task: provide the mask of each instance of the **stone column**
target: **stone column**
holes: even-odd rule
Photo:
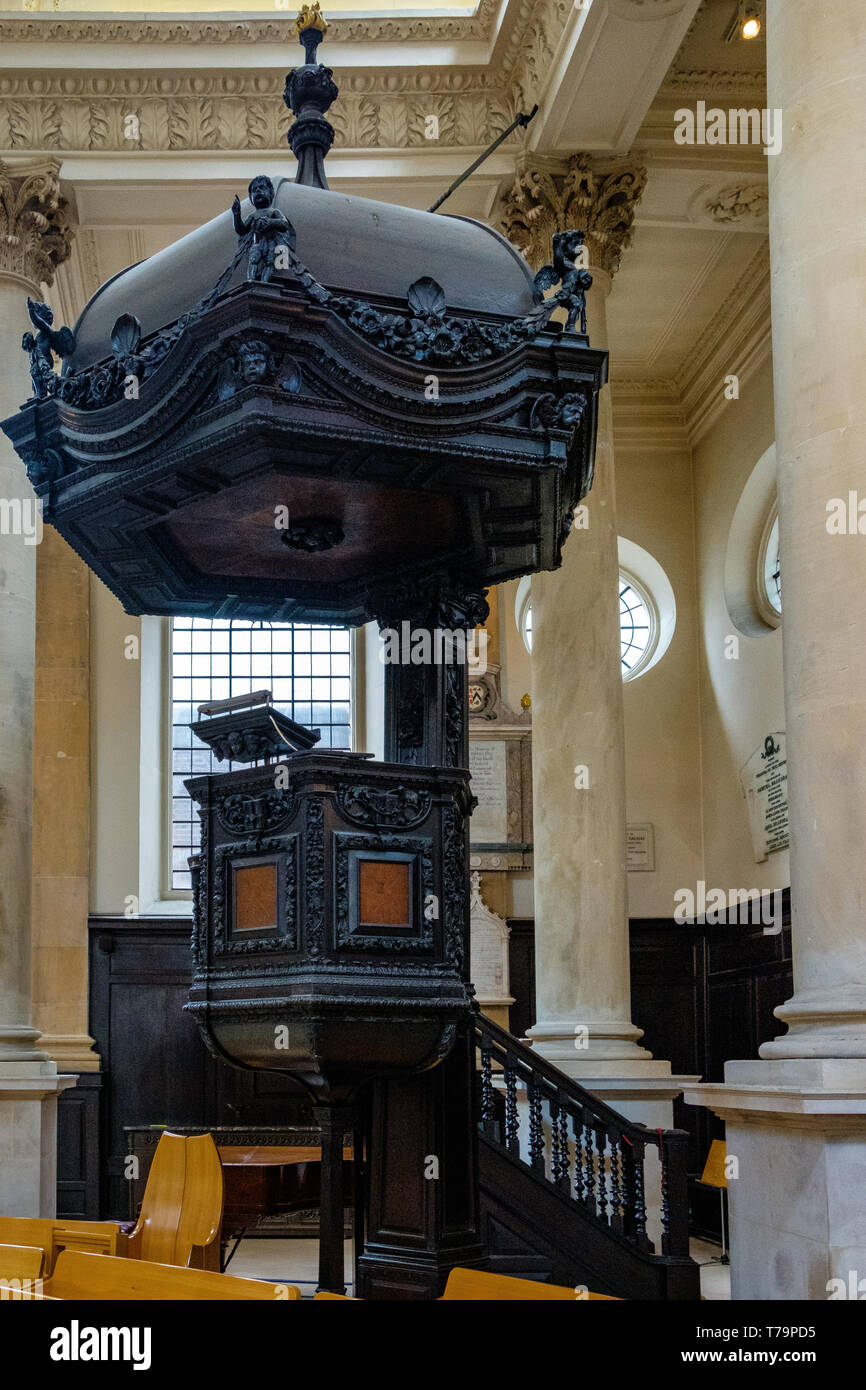
[[[86,565],[52,526],[46,526],[37,557],[34,748],[32,1001],[34,1022],[43,1030],[39,1046],[67,1072],[98,1072],[99,1061],[88,1033],[88,932],[90,821],[90,576]]]
[[[31,1023],[31,851],[32,829],[36,544],[42,531],[35,521],[33,492],[10,443],[0,438],[0,761],[0,1213],[8,1215],[48,1215],[54,1211],[56,1160],[56,1109],[58,1092],[71,1083],[36,1045],[40,1033]],[[0,161],[0,413],[10,415],[32,394],[27,357],[21,350],[21,334],[29,327],[26,296],[42,299],[41,284],[51,284],[56,266],[68,256],[71,238],[66,205],[60,197],[57,162],[33,161]]]
[[[656,1125],[671,1125],[671,1100],[681,1089],[665,1061],[656,1061],[638,1043],[642,1031],[631,1022],[626,862],[625,757],[618,593],[618,559],[612,419],[609,387],[600,396],[595,478],[585,503],[588,524],[572,529],[559,570],[532,576],[533,789],[537,1020],[528,1036],[545,1057],[632,1117]],[[521,171],[505,205],[504,231],[536,267],[550,258],[553,233],[570,228],[585,230],[593,285],[587,300],[588,331],[593,347],[607,347],[605,301],[622,254],[631,241],[633,213],[646,183],[646,170],[629,160],[599,159],[574,155],[565,167],[537,159]]]
[[[863,1202],[866,1144],[866,636],[861,605],[866,579],[866,536],[858,530],[857,503],[866,497],[866,332],[861,305],[866,189],[858,176],[866,111],[866,26],[858,0],[837,0],[823,23],[808,0],[767,0],[768,107],[783,112],[783,148],[769,163],[772,321],[783,603],[783,645],[790,816],[794,997],[775,1011],[789,1031],[761,1048],[762,1061],[732,1061],[725,1067],[725,1085],[699,1087],[686,1099],[710,1106],[726,1119],[728,1153],[739,1162],[739,1177],[729,1182],[734,1299],[866,1297],[866,1207]],[[833,534],[832,499],[840,499],[844,533]]]

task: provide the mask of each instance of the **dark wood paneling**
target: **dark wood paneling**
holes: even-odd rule
[[[724,1065],[728,1060],[757,1058],[760,1045],[784,1030],[772,1010],[793,994],[790,930],[790,893],[786,889],[782,901],[783,930],[777,934],[765,932],[761,924],[681,924],[666,920],[635,919],[630,922],[632,1019],[644,1032],[643,1044],[657,1057],[670,1060],[674,1073],[699,1075],[703,1080],[724,1080]],[[674,1102],[674,1123],[691,1133],[690,1169],[697,1174],[702,1170],[712,1138],[724,1136],[724,1125],[707,1109]]]
[[[509,1029],[517,1037],[521,1039],[536,1020],[535,993],[535,967],[534,922],[533,918],[510,918],[506,920],[510,931],[509,950],[510,991],[515,1000],[509,1011]]]
[[[103,1078],[101,1073],[79,1073],[77,1084],[61,1094],[58,1105],[57,1176],[57,1216],[71,1220],[97,1219],[99,1215],[100,1188],[99,1171],[99,1099]]]
[[[727,1060],[756,1058],[761,1044],[784,1031],[772,1011],[793,994],[790,930],[790,893],[786,889],[782,897],[782,931],[774,935],[759,924],[680,924],[668,919],[632,919],[630,926],[631,994],[632,1020],[645,1031],[642,1044],[656,1057],[670,1061],[675,1074],[698,1075],[704,1080],[723,1080]],[[512,1006],[511,1030],[520,1037],[536,1019],[534,975],[534,936],[532,919],[509,919]],[[690,1169],[701,1172],[712,1138],[724,1135],[723,1124],[708,1110],[674,1101],[674,1123],[691,1133]]]
[[[103,1085],[99,1134],[101,1174],[100,1216],[125,1220],[128,1214],[127,1141],[123,1128],[133,1125],[206,1126],[242,1124],[257,1125],[300,1123],[310,1118],[309,1106],[289,1081],[279,1075],[238,1071],[214,1059],[203,1044],[196,1024],[184,1010],[191,978],[190,923],[188,918],[92,918],[90,924],[90,1030],[103,1063]]]

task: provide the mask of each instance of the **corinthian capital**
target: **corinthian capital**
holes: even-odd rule
[[[527,156],[518,170],[514,185],[503,200],[502,221],[506,236],[523,251],[529,261],[536,267],[549,258],[554,233],[571,229],[585,230],[590,265],[614,275],[623,252],[632,240],[634,212],[646,185],[647,170],[632,159],[600,157],[579,153],[562,162]]]
[[[71,213],[66,201],[60,194],[58,161],[46,159],[19,164],[0,160],[0,273],[15,274],[37,286],[44,283],[51,286],[57,266],[69,257],[73,235]]]

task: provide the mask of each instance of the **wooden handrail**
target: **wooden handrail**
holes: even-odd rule
[[[475,1015],[476,1042],[480,1056],[480,1124],[485,1136],[575,1202],[594,1224],[631,1245],[643,1257],[661,1260],[688,1257],[687,1131],[652,1129],[626,1118],[488,1018]],[[644,1185],[644,1160],[647,1147],[656,1149],[660,1162],[662,1251],[656,1252],[647,1234],[647,1215]],[[525,1088],[529,1123],[521,1144],[517,1088]],[[543,1109],[547,1105],[546,1128]]]

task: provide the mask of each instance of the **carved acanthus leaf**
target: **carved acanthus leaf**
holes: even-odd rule
[[[0,160],[0,270],[17,274],[36,284],[52,285],[56,267],[69,258],[73,234],[71,213],[67,202],[60,194],[58,162],[46,159],[20,169]]]
[[[632,240],[634,212],[646,185],[647,173],[645,167],[630,159],[597,158],[581,153],[571,157],[564,166],[536,165],[524,162],[510,191],[503,200],[502,221],[506,234],[537,267],[549,254],[554,234],[570,228],[585,229],[590,265],[614,275],[624,251]]]
[[[167,79],[163,91],[151,91],[145,77],[138,92],[125,94],[125,82],[113,80],[111,93],[93,102],[86,81],[78,75],[69,78],[69,89],[50,102],[22,81],[0,84],[0,146],[21,151],[36,148],[86,152],[94,150],[228,150],[269,149],[284,154],[286,123],[276,100],[277,90],[258,99],[263,88],[238,78],[235,90],[223,93],[217,78],[212,98],[191,93],[181,80]],[[328,113],[341,149],[482,146],[496,137],[511,122],[513,103],[504,90],[481,88],[418,95],[412,82],[401,82],[398,92],[341,93],[340,100]],[[138,135],[130,135],[128,117],[137,117]],[[3,90],[11,85],[22,92],[13,98]],[[514,145],[521,137],[513,132],[506,143]],[[438,125],[431,128],[429,117],[436,116]]]

